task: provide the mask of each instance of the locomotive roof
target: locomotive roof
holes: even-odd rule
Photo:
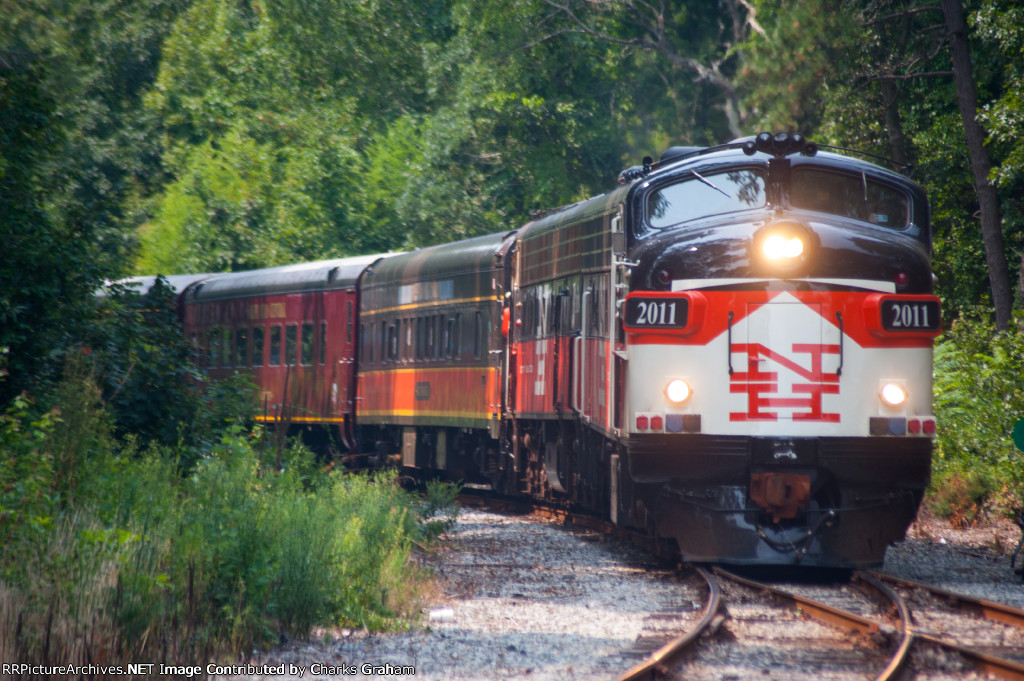
[[[760,150],[750,156],[737,144],[745,140],[738,140],[727,147],[702,149],[695,148],[684,155],[670,156],[671,148],[659,163],[655,163],[650,173],[638,177],[626,185],[632,187],[641,186],[646,182],[687,169],[704,165],[749,165],[766,164],[773,155]],[[923,189],[909,177],[873,162],[845,154],[828,151],[817,148],[813,154],[791,153],[785,156],[794,166],[805,165],[814,165],[849,172],[863,172],[903,186],[923,196]]]
[[[516,232],[502,232],[424,248],[394,256],[379,263],[370,270],[365,279],[365,286],[385,285],[396,281],[406,283],[490,270],[495,266],[494,258],[508,237]]]
[[[202,302],[233,298],[349,288],[355,286],[357,278],[371,264],[383,258],[387,258],[389,254],[374,254],[287,265],[276,267],[217,275],[194,285],[186,294],[190,302]]]

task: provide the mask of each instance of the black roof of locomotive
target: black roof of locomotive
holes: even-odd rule
[[[193,285],[186,293],[187,302],[205,302],[225,299],[351,288],[355,286],[358,278],[367,267],[380,259],[390,257],[387,253],[334,259],[217,275]]]

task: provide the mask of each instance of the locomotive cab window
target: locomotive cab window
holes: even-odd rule
[[[745,169],[726,172],[705,174],[692,171],[690,177],[683,181],[656,189],[648,196],[647,207],[648,224],[655,229],[664,229],[695,219],[721,214],[764,207],[766,203],[765,179],[762,173],[753,169]]]
[[[909,224],[909,201],[905,192],[868,177],[864,174],[852,175],[826,171],[814,168],[794,168],[791,177],[790,203],[794,207],[848,217],[893,229],[902,229]]]

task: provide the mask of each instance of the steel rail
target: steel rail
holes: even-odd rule
[[[888,634],[879,622],[778,588],[768,584],[747,578],[719,568],[714,568],[715,573],[730,580],[756,590],[763,591],[822,622],[843,630],[851,630],[870,637],[876,634]],[[901,597],[885,585],[869,576],[863,576],[864,581],[892,602],[896,608],[901,622],[900,645],[883,671],[875,677],[876,681],[887,681],[896,677],[906,662],[915,636],[912,632],[909,610]]]
[[[1024,610],[1011,606],[976,597],[958,593],[939,587],[895,577],[874,571],[866,573],[880,580],[907,588],[924,590],[946,600],[953,601],[966,606],[979,613],[987,619],[1007,624],[1024,629]]]
[[[923,590],[945,599],[964,605],[991,621],[1007,624],[1024,629],[1024,611],[1007,605],[961,594],[937,587],[886,575],[872,571],[870,575],[879,579],[906,588]],[[920,631],[913,631],[915,638],[958,654],[972,662],[979,670],[992,676],[1013,681],[1024,681],[1024,664],[971,648],[942,638],[933,634]]]
[[[714,572],[723,577],[752,589],[767,592],[777,599],[802,610],[818,620],[841,629],[850,630],[870,636],[882,631],[882,626],[875,621],[828,605],[815,600],[779,589],[771,585],[741,576],[716,566]]]
[[[876,677],[876,681],[882,681],[895,678],[907,661],[911,647],[915,639],[909,609],[904,599],[897,593],[875,577],[865,573],[858,573],[858,577],[887,598],[894,604],[897,610],[900,622],[900,629],[901,643],[883,672]]]
[[[915,640],[924,641],[960,655],[972,662],[978,670],[991,676],[1010,681],[1024,681],[1024,665],[1015,661],[993,655],[951,642],[942,639],[932,634],[920,632],[914,632]]]
[[[667,662],[679,655],[695,642],[703,631],[707,629],[718,613],[721,598],[718,583],[714,576],[702,568],[696,567],[697,572],[706,580],[708,591],[708,596],[700,619],[695,626],[689,632],[670,641],[661,647],[645,660],[618,677],[617,681],[636,681],[646,678],[650,678],[657,673],[663,673]]]

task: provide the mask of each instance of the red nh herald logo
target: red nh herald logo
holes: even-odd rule
[[[747,394],[747,412],[730,412],[730,421],[777,421],[781,418],[802,421],[840,422],[839,413],[822,413],[822,395],[839,393],[839,374],[823,372],[823,356],[840,354],[840,345],[794,343],[789,357],[758,343],[733,343],[730,349],[733,354],[745,353],[747,360],[747,371],[731,373],[730,392]],[[786,380],[779,381],[780,371]]]

